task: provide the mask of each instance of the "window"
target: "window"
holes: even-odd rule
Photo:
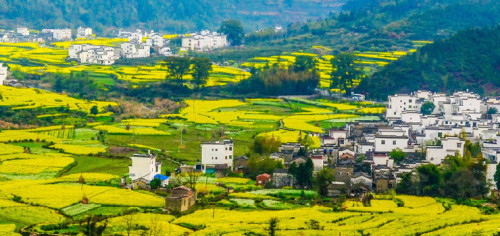
[[[409,103],[412,103],[412,99],[409,99]]]
[[[215,160],[217,160],[217,157],[215,157]]]
[[[232,151],[232,147],[229,147],[229,150]]]
[[[438,137],[442,138],[440,137],[442,137],[442,132],[438,132]]]
[[[381,140],[381,144],[385,144],[385,140]]]
[[[394,145],[396,145],[396,141],[394,139],[393,144]]]
[[[226,146],[225,150],[227,151],[228,149]]]
[[[225,156],[226,161],[228,158],[228,156]]]
[[[229,155],[229,159],[232,159],[232,155]]]
[[[457,148],[461,148],[462,147],[462,143],[457,143]]]

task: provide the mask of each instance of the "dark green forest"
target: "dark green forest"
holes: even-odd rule
[[[357,89],[373,99],[385,100],[389,94],[400,93],[406,93],[422,89],[451,93],[455,91],[468,89],[483,95],[500,95],[500,26],[492,28],[472,29],[459,32],[449,39],[439,40],[434,43],[423,47],[416,52],[390,64],[374,74],[368,79],[363,81]]]
[[[95,28],[99,32],[109,33],[110,29],[115,28],[142,27],[149,29],[165,31],[175,33],[205,29],[215,30],[224,19],[234,18],[242,21],[248,30],[255,30],[262,27],[267,27],[282,24],[325,16],[332,11],[337,11],[346,0],[327,0],[319,1],[297,0],[261,0],[257,1],[223,0],[84,0],[0,0],[0,27],[7,28],[13,28],[19,25],[25,25],[32,28],[63,27],[76,28],[81,25]]]

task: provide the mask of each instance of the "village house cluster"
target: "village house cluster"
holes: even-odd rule
[[[163,36],[152,31],[149,33],[142,33],[141,29],[133,32],[124,31],[120,30],[118,34],[118,38],[127,38],[128,42],[121,43],[120,47],[100,46],[88,44],[74,44],[69,47],[68,56],[69,60],[77,60],[79,63],[84,64],[112,65],[117,60],[121,58],[125,58],[129,59],[134,58],[147,58],[153,55],[171,56],[172,53],[169,47],[165,46],[169,44],[169,40],[163,38]]]
[[[272,173],[256,176],[257,184],[264,185],[270,183],[276,187],[293,186],[296,182],[287,169],[294,163],[298,165],[311,159],[316,173],[324,168],[334,169],[335,179],[328,188],[328,195],[332,197],[347,193],[352,196],[360,196],[369,191],[383,192],[396,187],[403,174],[415,171],[419,165],[431,163],[437,165],[441,164],[447,155],[464,155],[465,140],[481,143],[483,156],[487,161],[487,178],[491,187],[495,188],[493,177],[500,155],[500,114],[493,114],[493,110],[500,111],[500,99],[496,98],[485,99],[471,92],[457,92],[449,96],[444,94],[419,91],[411,94],[398,94],[388,98],[386,121],[375,122],[361,121],[346,124],[344,128],[330,130],[325,134],[309,134],[321,138],[321,148],[302,152],[305,147],[297,143],[285,143],[279,148],[279,152],[271,154],[270,158],[282,162],[285,169],[276,170]],[[200,170],[210,165],[209,173],[224,174],[224,168],[229,168],[236,172],[244,172],[248,167],[248,157],[242,156],[234,157],[225,153],[225,147],[218,148],[212,143],[202,144],[203,156]],[[392,151],[404,152],[405,158],[397,163],[391,156]],[[421,109],[423,105],[433,107],[427,114],[422,114]]]
[[[188,37],[182,37],[182,46],[181,51],[210,51],[214,49],[227,47],[228,45],[227,36],[216,32],[211,32],[207,30],[197,33],[193,33]]]
[[[334,171],[335,181],[330,183],[327,190],[327,196],[334,197],[344,194],[354,197],[360,197],[369,192],[383,192],[396,187],[402,176],[407,173],[415,172],[417,167],[424,164],[441,164],[447,155],[464,155],[465,140],[481,143],[483,157],[487,160],[487,179],[492,189],[496,189],[493,178],[500,156],[500,115],[490,111],[500,110],[500,98],[485,99],[471,92],[457,92],[449,96],[444,94],[419,91],[414,93],[389,96],[385,121],[362,121],[347,123],[342,129],[331,129],[325,134],[308,134],[321,138],[321,147],[304,152],[305,147],[298,143],[287,143],[280,146],[278,152],[270,154],[269,158],[281,162],[284,168],[275,170],[271,173],[264,173],[256,177],[256,185],[278,187],[293,186],[298,182],[288,170],[293,164],[298,165],[306,163],[309,158],[312,162],[314,175],[326,167]],[[245,156],[234,157],[234,140],[229,140],[201,142],[201,163],[194,166],[181,166],[176,173],[192,173],[201,172],[221,177],[231,172],[247,173],[249,158]],[[156,178],[161,180],[163,185],[168,183],[169,178],[160,174],[161,165],[156,162],[154,155],[150,154],[132,156],[133,164],[130,168],[130,176],[134,188],[146,188],[151,181]],[[182,186],[175,189],[175,194],[166,199],[168,208],[180,211],[186,210],[194,204],[196,192],[188,188]],[[405,154],[403,160],[394,160],[390,154],[395,151]]]
[[[14,30],[2,30],[0,33],[0,42],[14,43],[25,42],[33,42],[38,43],[58,41],[69,41],[73,39],[73,33],[72,29],[67,28],[59,29],[42,29],[41,31],[31,30],[26,27],[19,26]],[[79,27],[76,31],[76,37],[81,39],[86,38],[90,38],[94,37],[92,28],[84,27]]]

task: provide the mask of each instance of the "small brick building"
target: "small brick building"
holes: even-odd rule
[[[166,208],[170,210],[173,210],[181,212],[188,210],[193,206],[195,205],[196,201],[196,192],[189,188],[185,186],[179,186],[181,187],[177,187],[172,190],[172,194],[171,196],[166,198]]]
[[[265,185],[269,182],[271,181],[271,176],[269,174],[265,173],[264,174],[258,175],[256,178],[256,185],[264,186]]]

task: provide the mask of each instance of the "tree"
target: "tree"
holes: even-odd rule
[[[242,41],[245,36],[244,30],[240,21],[231,19],[229,20],[224,20],[218,31],[220,33],[226,34],[228,40],[231,45],[237,46],[242,44]]]
[[[282,162],[275,160],[271,159],[269,156],[263,157],[257,156],[253,155],[255,156],[250,157],[248,161],[248,169],[249,177],[254,178],[258,175],[261,174],[265,173],[272,174],[276,168],[283,168]]]
[[[92,115],[97,115],[99,111],[98,112],[98,107],[96,106],[92,106],[90,112]]]
[[[496,183],[497,189],[500,189],[500,165],[497,164],[496,169],[496,171],[494,175],[494,179]]]
[[[431,164],[426,164],[428,165],[423,165],[418,167],[417,170],[419,176],[420,184],[418,193],[423,193],[424,195],[435,196],[439,195],[443,177],[442,176],[440,169],[435,165]]]
[[[294,66],[294,71],[297,72],[301,72],[311,70],[315,68],[315,62],[313,57],[301,55],[302,56],[297,56],[296,59]]]
[[[195,84],[199,87],[201,87],[206,84],[206,82],[209,76],[209,73],[212,68],[212,62],[207,58],[194,58],[190,60],[193,66],[192,71],[193,80]]]
[[[97,216],[89,216],[86,218],[86,222],[85,226],[83,226],[82,232],[87,236],[99,236],[103,235],[103,233],[107,226],[107,219],[103,224],[99,224],[98,226],[98,222],[102,220],[101,217]]]
[[[276,152],[278,152],[281,145],[281,141],[279,136],[277,140],[274,136],[258,135],[260,136],[255,137],[253,144],[254,145],[250,147],[255,153],[262,154],[268,154]]]
[[[493,114],[497,114],[498,113],[498,109],[495,107],[490,107],[487,111],[488,118],[491,118]]]
[[[127,233],[127,236],[130,236],[132,229],[133,231],[134,225],[134,218],[132,214],[128,214],[128,215],[123,216],[122,220],[125,226],[125,229]]]
[[[156,178],[154,179],[150,182],[151,189],[155,189],[159,188],[161,184],[161,180]]]
[[[192,169],[186,174],[188,174],[188,178],[186,182],[186,186],[187,185],[194,191],[196,191],[195,187],[196,187],[197,180],[199,177],[200,176],[198,172],[197,172],[193,169]]]
[[[173,79],[177,81],[179,84],[183,85],[184,82],[183,77],[188,71],[190,67],[190,61],[188,58],[182,57],[167,57],[165,60],[165,65],[166,63],[168,73],[167,78]]]
[[[267,230],[269,234],[269,236],[275,236],[276,234],[277,229],[278,231],[278,222],[279,222],[277,218],[274,217],[270,219],[269,224],[269,228],[268,226]]]
[[[397,149],[392,150],[389,154],[392,159],[397,163],[401,162],[406,156],[406,152],[405,154],[401,149],[397,148]]]
[[[413,173],[410,172],[402,175],[401,182],[397,184],[397,191],[398,193],[407,194],[416,194],[416,188],[415,190],[416,184],[413,180]]]
[[[289,169],[289,174],[293,175],[297,182],[297,184],[303,187],[307,187],[311,186],[312,182],[314,165],[313,164],[312,160],[313,159],[307,158],[306,162],[298,165],[296,163],[292,163],[292,164]]]
[[[429,101],[427,102],[425,102],[421,107],[421,113],[424,115],[429,115],[433,112],[435,108],[435,104]]]
[[[335,179],[334,172],[332,169],[327,168],[323,168],[322,170],[317,173],[315,178],[314,179],[314,184],[317,189],[318,189],[318,193],[323,196],[327,196],[329,183],[330,184]]]
[[[355,58],[353,54],[345,53],[341,53],[333,58],[331,61],[332,67],[337,69],[332,71],[331,76],[331,83],[330,85],[332,89],[337,87],[346,91],[346,95],[349,96],[353,87],[353,80],[357,79],[361,76],[361,72],[355,68],[354,62],[354,58]]]

